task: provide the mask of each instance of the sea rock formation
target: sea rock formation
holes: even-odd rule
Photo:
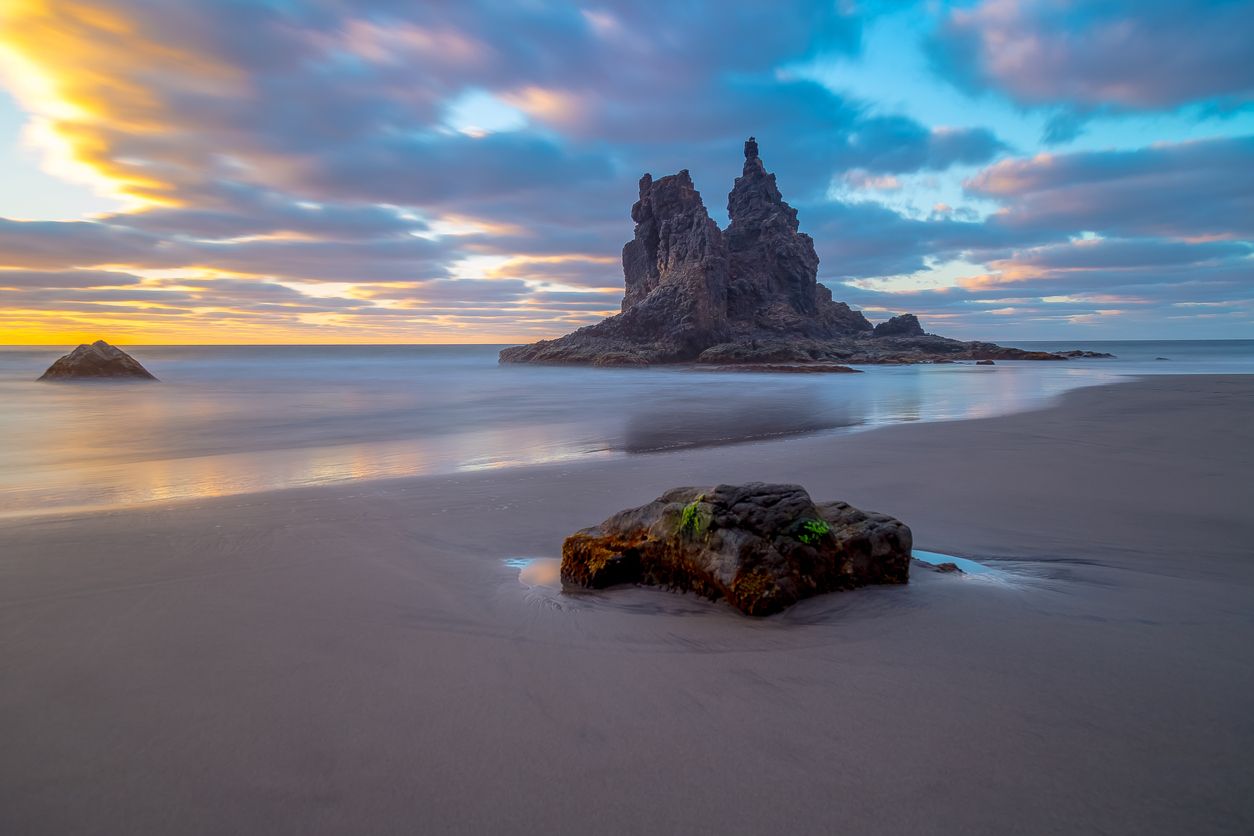
[[[597,526],[581,530],[564,540],[560,576],[566,588],[601,588],[626,583],[639,583],[698,593],[712,599],[723,598],[747,615],[770,615],[815,594],[873,584],[907,584],[913,536],[908,526],[889,516],[861,511],[843,502],[814,503],[801,485],[752,483],[742,485],[674,488],[647,505],[619,512]]]
[[[800,231],[796,210],[783,200],[774,175],[765,169],[754,137],[745,142],[743,169],[728,197],[729,227],[721,231],[709,216],[687,170],[655,180],[645,173],[630,215],[636,225],[633,239],[624,246],[622,257],[626,288],[619,314],[560,338],[508,348],[500,353],[501,362],[630,365],[670,363],[798,365],[808,363],[911,363],[990,359],[1066,359],[1057,354],[1024,351],[981,342],[963,342],[925,333],[916,316],[906,313],[873,327],[863,314],[832,298],[831,290],[816,280],[819,261],[812,238]]]
[[[156,377],[149,372],[137,361],[124,351],[101,340],[89,344],[82,344],[53,363],[38,380],[43,381],[60,381],[106,379],[127,379],[157,381]]]

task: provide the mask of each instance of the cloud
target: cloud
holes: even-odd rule
[[[53,169],[128,200],[124,208],[88,221],[0,221],[0,284],[8,299],[0,327],[32,334],[41,315],[61,328],[82,325],[95,313],[113,327],[167,336],[219,328],[251,338],[266,334],[376,340],[551,336],[617,307],[622,243],[631,237],[629,210],[644,170],[659,176],[688,167],[716,221],[741,162],[740,142],[752,133],[823,257],[820,276],[852,299],[887,309],[885,284],[912,276],[947,288],[916,296],[940,317],[970,310],[1082,309],[1088,302],[1030,302],[987,307],[1001,283],[1074,289],[1129,280],[1134,269],[1182,303],[1188,283],[1170,270],[1197,269],[1211,278],[1195,286],[1199,300],[1212,301],[1249,260],[1251,141],[1218,140],[1117,151],[1019,158],[990,125],[934,125],[798,77],[793,68],[833,55],[856,61],[865,22],[885,5],[806,0],[770,5],[744,0],[655,5],[620,0],[583,4],[419,3],[367,0],[356,3],[98,0],[56,4],[13,0],[0,10],[0,73],[32,118],[27,132]],[[1232,33],[1247,20],[1238,3],[1218,4],[1201,26],[1215,53],[1205,56],[1187,31],[1166,69],[1143,67],[1141,53],[1164,42],[1159,29],[1178,18],[1179,4],[1153,3],[1130,15],[1119,4],[1054,5],[986,2],[947,13],[934,45],[938,62],[972,89],[1000,89],[1022,104],[1054,109],[1056,140],[1075,133],[1093,108],[1160,109],[1185,101],[1241,103],[1248,92],[1248,61],[1235,61]],[[924,205],[945,204],[928,216],[905,207],[926,179],[940,184]],[[1106,237],[1101,245],[1072,243],[1085,232]],[[981,166],[967,181],[965,202],[955,180]],[[1016,49],[1041,63],[1016,64]]]
[[[1254,136],[1157,145],[1128,151],[1101,151],[1005,160],[991,166],[965,182],[968,193],[1002,202],[1004,206],[995,223],[1012,229],[1065,232],[1088,231],[1119,236],[1222,237],[1254,240]]]
[[[1119,316],[1124,328],[1190,328],[1207,319],[1224,318],[1237,326],[1254,321],[1254,184],[1249,175],[1254,157],[1254,138],[1234,138],[1159,145],[1126,151],[1083,152],[1002,160],[973,175],[965,185],[969,195],[998,203],[1002,208],[982,220],[958,220],[950,212],[914,219],[875,202],[831,202],[802,210],[802,224],[815,236],[823,260],[819,273],[838,297],[866,307],[873,318],[909,310],[924,316],[934,328],[971,336],[1004,336],[1013,327],[1028,335],[1056,327],[1107,324]]]
[[[69,270],[65,271],[49,270],[45,271],[0,269],[0,288],[9,289],[38,288],[96,288],[105,287],[112,288],[138,284],[141,280],[137,277],[124,273],[95,270]]]
[[[531,290],[525,282],[517,280],[452,279],[427,283],[395,286],[364,286],[357,291],[365,298],[403,302],[407,304],[426,303],[443,306],[463,306],[474,307],[498,305],[517,301],[527,296]]]
[[[432,208],[454,201],[486,201],[524,191],[540,191],[539,201],[555,181],[574,181],[609,177],[612,169],[604,157],[594,153],[571,152],[547,138],[507,132],[479,138],[463,136],[394,137],[386,135],[356,144],[328,149],[304,163],[297,164],[289,176],[292,189],[324,198],[390,203]]]
[[[14,221],[0,217],[0,267],[53,269],[123,263],[146,259],[162,244],[160,240],[123,227],[87,221],[58,222],[54,221]]]
[[[993,250],[984,251],[988,272],[961,274],[955,285],[936,288],[891,289],[879,282],[855,282],[836,286],[836,295],[866,308],[873,319],[911,310],[922,317],[926,327],[975,338],[1006,338],[1007,334],[1031,335],[1039,329],[1069,325],[1109,325],[1113,317],[1123,317],[1124,328],[1142,329],[1141,334],[1173,333],[1170,328],[1221,312],[1235,322],[1248,321],[1254,314],[1254,246],[1246,242],[1224,241],[1185,242],[1154,239],[1102,239],[1094,238],[1007,249],[997,256]]]
[[[940,73],[968,91],[998,91],[1024,107],[1055,106],[1085,113],[1103,109],[1149,111],[1166,110],[1197,102],[1225,102],[1238,105],[1254,101],[1254,63],[1248,58],[1254,30],[1254,5],[1238,0],[1107,0],[1080,3],[1046,0],[985,0],[973,6],[951,9],[930,42],[930,53]]]
[[[213,193],[203,192],[195,208],[173,208],[155,207],[144,210],[103,216],[102,222],[159,235],[171,235],[200,240],[219,240],[274,235],[301,235],[332,240],[349,240],[367,237],[402,236],[429,231],[429,224],[423,219],[393,206],[366,204],[335,204],[300,201],[282,193],[241,183],[226,181],[214,184]]]
[[[1015,264],[1027,267],[1062,270],[1081,268],[1122,269],[1142,271],[1148,268],[1175,268],[1183,266],[1209,264],[1232,259],[1242,259],[1254,254],[1254,246],[1246,242],[1230,241],[1210,241],[1194,242],[1153,239],[1083,239],[1066,243],[1031,248],[1016,254]]]
[[[383,202],[427,209],[458,198],[487,200],[516,191],[615,175],[632,178],[653,164],[676,170],[712,148],[730,148],[753,131],[775,147],[782,170],[794,159],[827,165],[827,178],[845,165],[942,168],[956,161],[986,161],[998,145],[985,129],[932,132],[906,118],[868,117],[865,105],[779,73],[780,66],[821,54],[857,52],[863,19],[850,3],[797,2],[785,13],[753,2],[697,3],[673,6],[664,17],[630,2],[607,3],[590,12],[573,5],[405,4],[376,0],[349,5],[224,3],[212,0],[156,5],[118,0],[104,8],[87,2],[53,9],[39,2],[14,2],[6,14],[5,53],[10,56],[10,79],[43,125],[47,143],[111,190],[144,202],[201,209],[220,181],[244,181],[310,200]],[[458,133],[445,122],[453,105],[471,92],[515,109],[528,119],[519,129],[474,137]],[[850,144],[846,135],[861,129],[871,141]]]
[[[966,165],[986,163],[1008,148],[988,129],[935,128],[929,130],[913,119],[897,116],[868,118],[858,124],[850,135],[843,159],[845,166],[860,168],[873,173],[898,173],[943,170],[958,164]]]
[[[912,218],[874,201],[828,201],[801,207],[799,213],[802,229],[814,237],[820,258],[819,277],[825,281],[840,281],[880,276],[896,276],[926,270],[929,264],[978,254],[993,253],[1059,236],[1054,233],[1043,234],[980,221],[954,219],[943,214],[926,219]]]

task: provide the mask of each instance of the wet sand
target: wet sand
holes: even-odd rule
[[[1162,377],[1073,392],[1043,411],[986,420],[900,426],[860,433],[630,457],[623,460],[295,490],[98,514],[0,521],[0,832],[16,834],[605,833],[1254,833],[1254,376]],[[807,601],[779,617],[753,621],[715,604],[644,588],[570,597],[522,582],[508,558],[556,556],[563,535],[676,485],[751,479],[801,482],[815,495],[897,515],[913,527],[918,548],[977,559],[998,571],[984,576],[944,575],[916,566],[909,587],[870,589]]]

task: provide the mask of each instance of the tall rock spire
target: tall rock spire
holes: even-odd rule
[[[727,252],[721,232],[709,215],[687,169],[654,181],[648,173],[640,180],[638,201],[632,207],[631,216],[636,224],[633,239],[624,246],[622,256],[626,287],[620,315],[593,328],[607,327],[616,336],[656,342],[663,352],[676,358],[693,356],[705,347],[726,337]]]
[[[774,174],[767,171],[758,153],[757,140],[751,136],[746,142],[742,175],[736,179],[727,201],[730,224],[724,233],[730,260],[728,308],[729,318],[753,323],[755,327],[799,333],[809,337],[828,337],[869,331],[872,327],[861,314],[833,301],[829,289],[817,283],[818,258],[811,236],[800,232],[796,210],[783,200]]]

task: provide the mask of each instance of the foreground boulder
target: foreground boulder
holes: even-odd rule
[[[814,503],[805,489],[798,485],[751,483],[743,485],[674,488],[647,505],[619,512],[597,526],[581,530],[564,540],[560,576],[565,587],[597,589],[625,583],[639,583],[698,593],[711,599],[723,598],[749,616],[771,615],[802,599],[822,593],[873,584],[907,584],[913,535],[908,527],[893,517],[859,510],[843,502]]]
[[[83,344],[54,362],[38,380],[43,381],[59,381],[101,379],[133,379],[154,381],[158,379],[126,352],[101,340],[89,344]]]
[[[1059,354],[1025,351],[984,342],[964,342],[926,333],[915,315],[903,314],[873,327],[862,313],[833,298],[830,288],[817,280],[819,260],[812,237],[800,230],[797,211],[782,198],[774,174],[767,170],[752,136],[745,144],[743,169],[727,198],[729,226],[721,231],[711,218],[687,170],[657,179],[646,173],[639,183],[639,198],[630,211],[636,230],[621,254],[626,286],[620,313],[562,337],[502,350],[502,363],[558,363],[623,366],[676,363],[777,365],[826,364],[924,363],[966,360],[1063,360]]]

